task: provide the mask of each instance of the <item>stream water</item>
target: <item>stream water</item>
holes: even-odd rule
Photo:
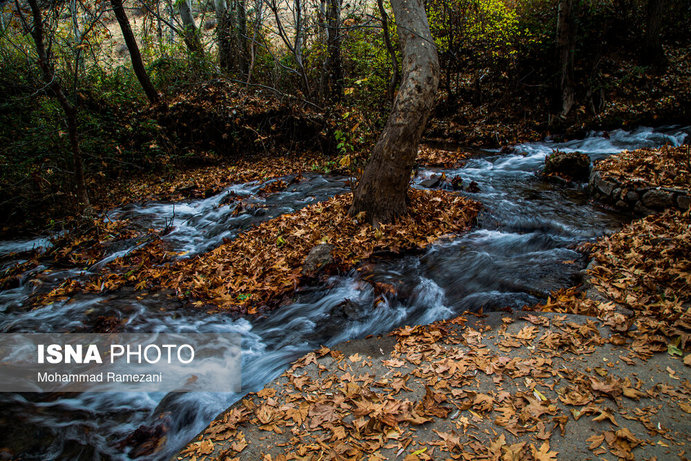
[[[516,154],[501,155],[491,152],[468,161],[460,170],[422,169],[415,180],[416,185],[431,175],[462,176],[464,185],[476,181],[481,191],[467,194],[485,205],[477,228],[464,236],[434,245],[420,254],[378,260],[365,276],[394,285],[397,293],[376,304],[372,284],[364,283],[362,271],[334,277],[324,286],[313,286],[303,292],[294,303],[259,319],[235,318],[225,314],[209,315],[189,308],[168,309],[166,297],[154,294],[144,297],[125,291],[104,296],[82,295],[32,311],[23,307],[37,283],[53,287],[69,277],[87,277],[107,262],[134,249],[139,243],[129,242],[113,248],[110,255],[87,270],[34,268],[24,276],[21,286],[0,292],[0,332],[65,332],[89,330],[88,319],[96,315],[115,315],[126,319],[126,332],[237,332],[243,336],[243,394],[171,393],[0,394],[0,447],[20,447],[22,459],[128,459],[149,451],[144,444],[163,435],[161,448],[146,459],[168,459],[217,415],[245,393],[258,390],[288,367],[289,363],[309,350],[372,334],[384,333],[404,324],[423,324],[450,317],[465,310],[516,308],[542,300],[549,291],[574,284],[586,263],[575,246],[619,228],[627,218],[589,203],[583,185],[560,186],[543,181],[537,174],[551,150],[586,152],[594,160],[622,150],[682,143],[690,131],[688,127],[594,133],[585,139],[560,143],[547,141],[516,146]],[[109,212],[109,219],[129,219],[147,227],[162,227],[172,222],[173,230],[164,237],[185,257],[212,249],[252,225],[348,190],[347,178],[310,174],[284,190],[262,198],[255,193],[265,184],[253,183],[233,186],[211,198],[174,204],[161,203],[133,204]],[[0,270],[21,261],[23,251],[50,244],[46,238],[28,241],[0,242]],[[241,198],[219,207],[231,193]]]

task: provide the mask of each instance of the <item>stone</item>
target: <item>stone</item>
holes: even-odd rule
[[[657,189],[651,189],[644,194],[641,198],[642,203],[647,207],[653,209],[659,209],[657,210],[668,208],[674,205],[673,194],[669,192],[663,190]]]
[[[677,197],[677,206],[682,210],[688,210],[691,206],[691,196],[683,194]]]
[[[641,201],[637,201],[634,207],[634,211],[639,214],[646,215],[648,215],[654,213],[651,209],[645,207]]]
[[[589,185],[589,189],[592,191],[598,191],[607,197],[610,197],[616,185],[615,183],[603,179],[601,174],[598,170],[591,175]]]
[[[348,299],[346,299],[336,306],[334,308],[331,312],[331,315],[339,317],[350,320],[356,320],[362,317],[363,313],[360,307],[355,303]]]
[[[601,179],[601,180],[598,187],[601,192],[605,195],[607,196],[611,196],[616,185],[615,183],[608,181],[604,179]]]
[[[302,274],[308,276],[315,276],[320,271],[333,262],[333,254],[332,256],[333,246],[330,244],[319,244],[312,248],[308,254],[303,265]]]
[[[579,152],[565,153],[559,151],[555,151],[546,157],[544,173],[547,175],[552,174],[557,174],[566,176],[575,180],[586,181],[590,173],[590,159],[588,155]]]
[[[475,181],[471,181],[471,182],[466,189],[467,192],[476,193],[480,192],[480,188],[477,182]]]
[[[442,181],[440,176],[433,176],[429,178],[420,182],[420,185],[427,188],[434,188],[440,186],[440,185]]]
[[[634,191],[628,191],[625,197],[626,197],[626,201],[627,201],[632,204],[635,204],[640,198],[638,193]]]
[[[545,176],[545,179],[549,182],[562,186],[568,186],[573,183],[572,182],[569,178],[563,175],[558,175],[554,174],[554,175]]]
[[[461,176],[454,176],[451,180],[451,186],[453,190],[462,190],[463,188],[462,184],[463,180]]]
[[[615,204],[616,207],[619,208],[628,208],[629,204],[627,202],[620,200],[618,200]]]

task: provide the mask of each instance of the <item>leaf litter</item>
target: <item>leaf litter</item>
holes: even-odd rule
[[[652,149],[639,149],[632,151],[626,151],[608,157],[596,163],[596,169],[602,173],[604,178],[611,178],[626,188],[635,188],[640,186],[673,188],[678,190],[691,191],[691,155],[689,145],[673,146],[666,145],[660,148]]]
[[[305,259],[312,248],[321,243],[331,244],[333,260],[323,274],[348,270],[365,261],[378,251],[396,253],[422,248],[441,238],[464,232],[473,224],[479,208],[478,203],[456,194],[442,191],[410,190],[410,214],[395,223],[374,228],[365,222],[364,216],[349,217],[348,212],[352,198],[351,194],[344,194],[259,224],[209,252],[188,259],[176,260],[176,254],[168,250],[160,235],[154,235],[151,243],[107,264],[94,279],[86,282],[72,279],[53,290],[40,300],[45,303],[65,298],[79,292],[100,292],[133,285],[138,289],[170,289],[182,298],[194,300],[196,306],[251,314],[277,307],[312,277],[302,271]]]

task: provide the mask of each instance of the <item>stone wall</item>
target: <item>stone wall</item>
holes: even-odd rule
[[[622,183],[611,177],[606,176],[600,171],[593,169],[589,179],[588,190],[594,198],[612,205],[622,210],[633,211],[640,214],[649,214],[669,208],[677,208],[683,211],[688,209],[691,203],[691,194],[685,190],[663,187],[655,187],[645,182],[635,183]]]

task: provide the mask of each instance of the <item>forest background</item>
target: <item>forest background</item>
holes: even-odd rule
[[[138,191],[181,192],[174,185],[177,178],[201,168],[279,156],[299,170],[344,171],[357,177],[385,120],[400,81],[401,63],[395,19],[387,2],[322,0],[178,0],[44,1],[3,1],[0,14],[0,212],[4,219],[0,233],[14,235],[66,228],[87,210],[99,210],[142,197]],[[691,104],[691,4],[682,0],[427,0],[425,6],[441,65],[441,81],[433,116],[422,140],[427,143],[481,147],[500,147],[550,135],[578,137],[591,129],[608,129],[637,124],[688,123]],[[36,24],[40,24],[42,46],[38,46]],[[134,39],[128,41],[127,24]]]

